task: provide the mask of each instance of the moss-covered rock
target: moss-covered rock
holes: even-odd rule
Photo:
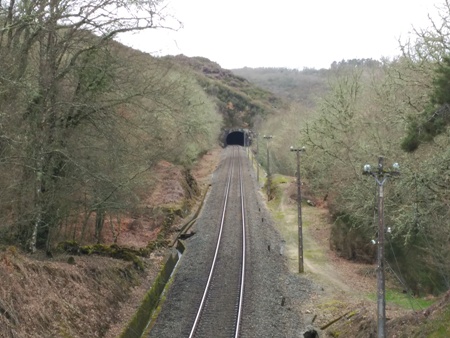
[[[98,255],[133,262],[135,268],[142,270],[144,270],[144,265],[142,261],[138,256],[147,257],[151,252],[148,248],[144,248],[138,249],[122,247],[116,244],[110,245],[98,244],[81,246],[75,241],[66,241],[58,244],[57,248],[65,252],[70,254],[85,255]]]

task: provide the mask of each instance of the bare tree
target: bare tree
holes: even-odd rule
[[[76,1],[58,0],[30,0],[18,1],[0,2],[0,48],[2,60],[8,60],[0,76],[2,111],[2,122],[12,128],[3,130],[2,138],[10,143],[9,153],[4,156],[4,162],[23,172],[16,183],[17,190],[21,192],[17,202],[20,206],[19,222],[22,237],[28,241],[30,250],[35,252],[37,245],[48,245],[49,230],[57,224],[64,210],[61,192],[77,186],[73,182],[77,170],[85,173],[92,172],[85,166],[75,161],[69,146],[81,128],[97,132],[104,136],[117,120],[115,113],[119,108],[137,96],[143,95],[142,91],[121,91],[119,87],[127,81],[118,80],[124,65],[117,64],[111,51],[113,38],[119,33],[164,27],[169,18],[163,15],[163,1],[121,1],[99,0]],[[98,181],[112,182],[100,175],[94,175]],[[110,191],[117,191],[117,184],[111,183]],[[104,211],[100,207],[99,215]]]

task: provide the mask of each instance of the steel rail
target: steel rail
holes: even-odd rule
[[[240,326],[242,315],[245,275],[245,261],[246,243],[245,238],[246,226],[245,213],[244,192],[242,166],[240,156],[240,148],[235,147],[233,147],[233,151],[230,160],[230,164],[227,182],[224,195],[224,201],[221,215],[219,231],[215,251],[208,278],[199,307],[197,311],[195,319],[190,332],[189,338],[195,337],[197,329],[201,320],[202,314],[204,311],[206,302],[215,270],[225,224],[225,217],[227,210],[228,201],[230,194],[232,178],[235,168],[236,148],[237,148],[237,157],[238,167],[239,185],[240,203],[242,238],[242,257],[239,280],[239,298],[237,302],[237,312],[234,331],[234,337],[238,338],[240,333]]]
[[[222,211],[219,233],[216,246],[212,264],[208,278],[202,298],[190,333],[189,338],[193,338],[199,322],[200,318],[207,296],[209,288],[213,275],[215,267],[220,246],[223,229],[225,220],[226,208],[227,207],[232,175],[233,171],[234,157],[234,148],[233,151],[233,155],[231,159],[231,164],[230,168],[226,187],[225,192],[225,197],[223,206]]]
[[[245,267],[246,255],[246,222],[245,213],[244,190],[242,169],[241,160],[240,156],[238,157],[239,163],[239,169],[240,189],[241,201],[242,233],[242,253],[241,272],[240,291],[239,300],[238,313],[237,317],[236,324],[235,338],[239,338],[241,320],[242,314],[244,294],[245,277],[245,273],[246,265]]]

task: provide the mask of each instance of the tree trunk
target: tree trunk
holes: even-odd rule
[[[97,245],[101,243],[101,234],[103,227],[104,223],[105,213],[106,213],[104,209],[100,208],[101,209],[98,209],[96,214],[95,231],[95,237],[97,241]]]

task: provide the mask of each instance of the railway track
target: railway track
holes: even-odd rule
[[[264,207],[254,173],[249,164],[244,148],[229,146],[223,150],[219,164],[211,178],[211,188],[205,200],[205,204],[194,225],[195,235],[185,240],[186,249],[175,272],[159,312],[144,337],[151,338],[191,338],[212,337],[216,338],[293,337],[299,336],[301,321],[295,312],[284,304],[286,285],[304,285],[302,281],[293,281],[287,273],[284,257],[279,254],[281,248],[279,235],[273,227],[267,211]]]
[[[239,337],[244,297],[246,250],[246,236],[245,199],[240,148],[236,146],[228,148],[228,176],[223,197],[223,204],[214,252],[208,277],[198,309],[190,331],[189,338],[217,337]]]

